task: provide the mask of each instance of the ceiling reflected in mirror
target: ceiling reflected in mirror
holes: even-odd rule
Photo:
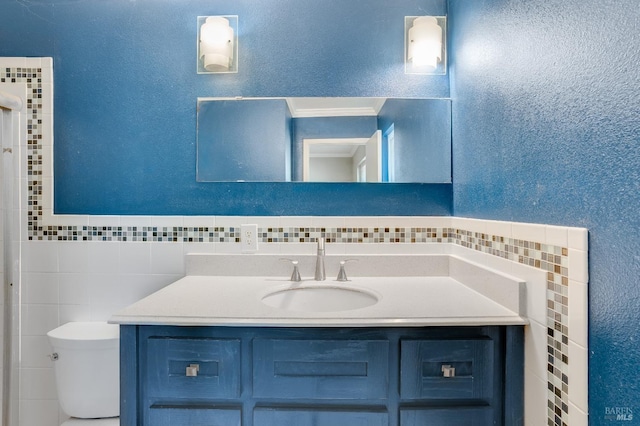
[[[291,97],[285,99],[293,118],[306,117],[326,117],[349,116],[377,116],[385,102],[387,98],[359,97]]]

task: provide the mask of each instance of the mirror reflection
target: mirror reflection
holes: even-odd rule
[[[197,120],[197,181],[203,182],[255,181],[367,182],[451,183],[451,100],[442,99],[353,98],[199,98]]]

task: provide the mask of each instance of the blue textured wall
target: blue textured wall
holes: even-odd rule
[[[291,180],[287,172],[287,152],[291,147],[291,139],[290,122],[287,103],[284,99],[263,99],[259,100],[229,100],[203,101],[198,104],[197,180],[204,182],[214,182],[218,181],[233,182],[241,180],[248,181],[284,181]]]
[[[450,102],[442,100],[424,99],[389,99],[385,103],[378,116],[378,128],[384,133],[393,123],[394,127],[395,177],[395,182],[430,182],[451,183],[451,107]]]
[[[382,215],[451,214],[451,191],[443,191],[441,186],[417,185],[389,186],[282,183],[272,184],[221,184],[196,182],[196,97],[221,96],[338,96],[449,97],[448,76],[405,75],[403,61],[404,15],[446,14],[446,0],[394,0],[392,7],[388,0],[161,0],[57,0],[37,1],[3,0],[0,15],[0,56],[52,56],[54,60],[55,95],[55,212],[62,213],[117,214],[296,214]],[[196,75],[196,20],[198,15],[239,15],[239,74]]]
[[[590,231],[590,341],[589,408],[591,425],[611,424],[604,419],[606,407],[633,407],[634,420],[625,424],[640,424],[640,257],[640,7],[637,0],[557,0],[451,0],[449,12],[452,48],[451,85],[453,104],[454,214],[463,216],[588,227]]]

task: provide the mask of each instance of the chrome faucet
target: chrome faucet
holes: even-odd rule
[[[291,276],[290,281],[295,282],[300,282],[302,281],[298,266],[299,261],[287,258],[283,258],[279,259],[282,261],[286,261],[290,262],[293,266],[293,271]]]
[[[325,240],[322,236],[317,239],[317,249],[316,264],[314,280],[318,281],[324,281],[326,278],[324,261],[325,253]]]

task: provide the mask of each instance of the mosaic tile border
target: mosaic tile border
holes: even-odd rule
[[[42,67],[34,68],[19,67],[15,68],[4,68],[0,73],[0,83],[14,83],[26,85],[26,140],[27,160],[26,169],[28,194],[27,199],[28,240],[40,239],[37,224],[42,215],[43,182],[42,171],[43,110],[42,98],[43,94]]]
[[[262,243],[314,243],[318,237],[325,237],[329,243],[452,243],[471,249],[546,271],[547,275],[547,342],[548,426],[568,426],[568,403],[569,399],[568,356],[568,248],[451,228],[416,228],[412,227],[376,228],[269,227],[259,228],[258,235]],[[42,113],[42,68],[6,68],[0,71],[0,82],[26,84],[27,90],[26,134],[27,138],[27,240],[48,241],[119,241],[240,243],[240,227],[211,227],[59,226],[43,224],[43,213],[42,142],[43,138]]]
[[[547,293],[547,404],[547,426],[568,426],[569,406],[569,306],[569,273],[568,248],[528,241],[481,233],[476,233],[463,230],[456,230],[454,243],[461,246],[546,271]]]
[[[117,241],[174,242],[240,243],[240,227],[176,227],[98,226],[42,226],[34,224],[29,240],[68,241]],[[324,237],[328,243],[431,243],[453,242],[454,228],[416,228],[412,227],[394,228],[336,228],[314,227],[269,227],[267,228],[258,228],[258,238],[260,243],[315,243],[319,237]]]

